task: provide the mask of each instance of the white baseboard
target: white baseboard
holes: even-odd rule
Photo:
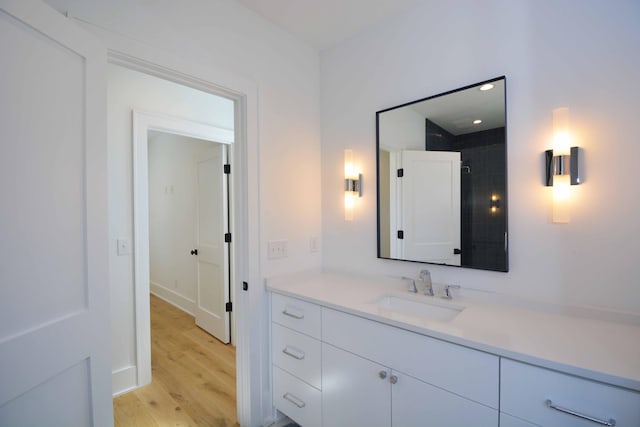
[[[136,366],[129,366],[112,372],[112,393],[113,397],[115,397],[130,391],[138,387],[137,382],[137,370]]]
[[[191,316],[195,316],[195,301],[191,300],[184,296],[157,283],[151,282],[150,285],[150,292],[154,295],[173,305],[183,311],[191,315]]]

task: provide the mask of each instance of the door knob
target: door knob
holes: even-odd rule
[[[195,249],[190,251],[191,255],[196,255],[196,256],[198,255],[198,251],[199,250]]]

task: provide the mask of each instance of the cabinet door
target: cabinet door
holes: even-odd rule
[[[322,418],[324,427],[352,427],[356,426],[379,427],[391,427],[391,385],[389,381],[390,376],[388,368],[327,344],[322,344]]]
[[[392,425],[397,427],[426,426],[424,425],[455,427],[498,427],[498,411],[428,384],[405,374],[392,371],[391,376],[393,384],[391,392],[392,396]]]
[[[537,427],[537,425],[532,424],[514,417],[504,414],[500,414],[500,427]]]

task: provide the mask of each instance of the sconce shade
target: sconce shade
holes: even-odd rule
[[[553,149],[545,151],[545,186],[553,186],[553,203],[552,222],[557,223],[568,223],[570,218],[570,185],[580,185],[583,181],[581,174],[582,150],[576,146],[571,146],[571,136],[569,124],[569,108],[560,108],[553,111]]]
[[[500,207],[500,201],[499,197],[495,194],[494,193],[491,197],[490,204],[489,203],[491,213],[496,213],[497,211]]]
[[[570,188],[569,175],[557,175],[553,187],[553,210],[552,215],[554,223],[569,223],[570,215]]]
[[[344,152],[344,177],[345,181],[344,190],[344,198],[345,220],[349,221],[353,220],[353,213],[356,196],[361,197],[362,195],[362,174],[357,172],[353,161],[353,151],[347,148]]]
[[[344,205],[345,215],[344,219],[347,221],[352,221],[353,219],[353,210],[355,198],[352,192],[345,191],[344,198]]]

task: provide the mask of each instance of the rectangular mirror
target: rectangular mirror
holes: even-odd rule
[[[507,189],[506,146],[506,80],[504,76],[376,112],[377,140],[378,222],[378,257],[382,258],[448,265],[504,272],[508,271]]]

